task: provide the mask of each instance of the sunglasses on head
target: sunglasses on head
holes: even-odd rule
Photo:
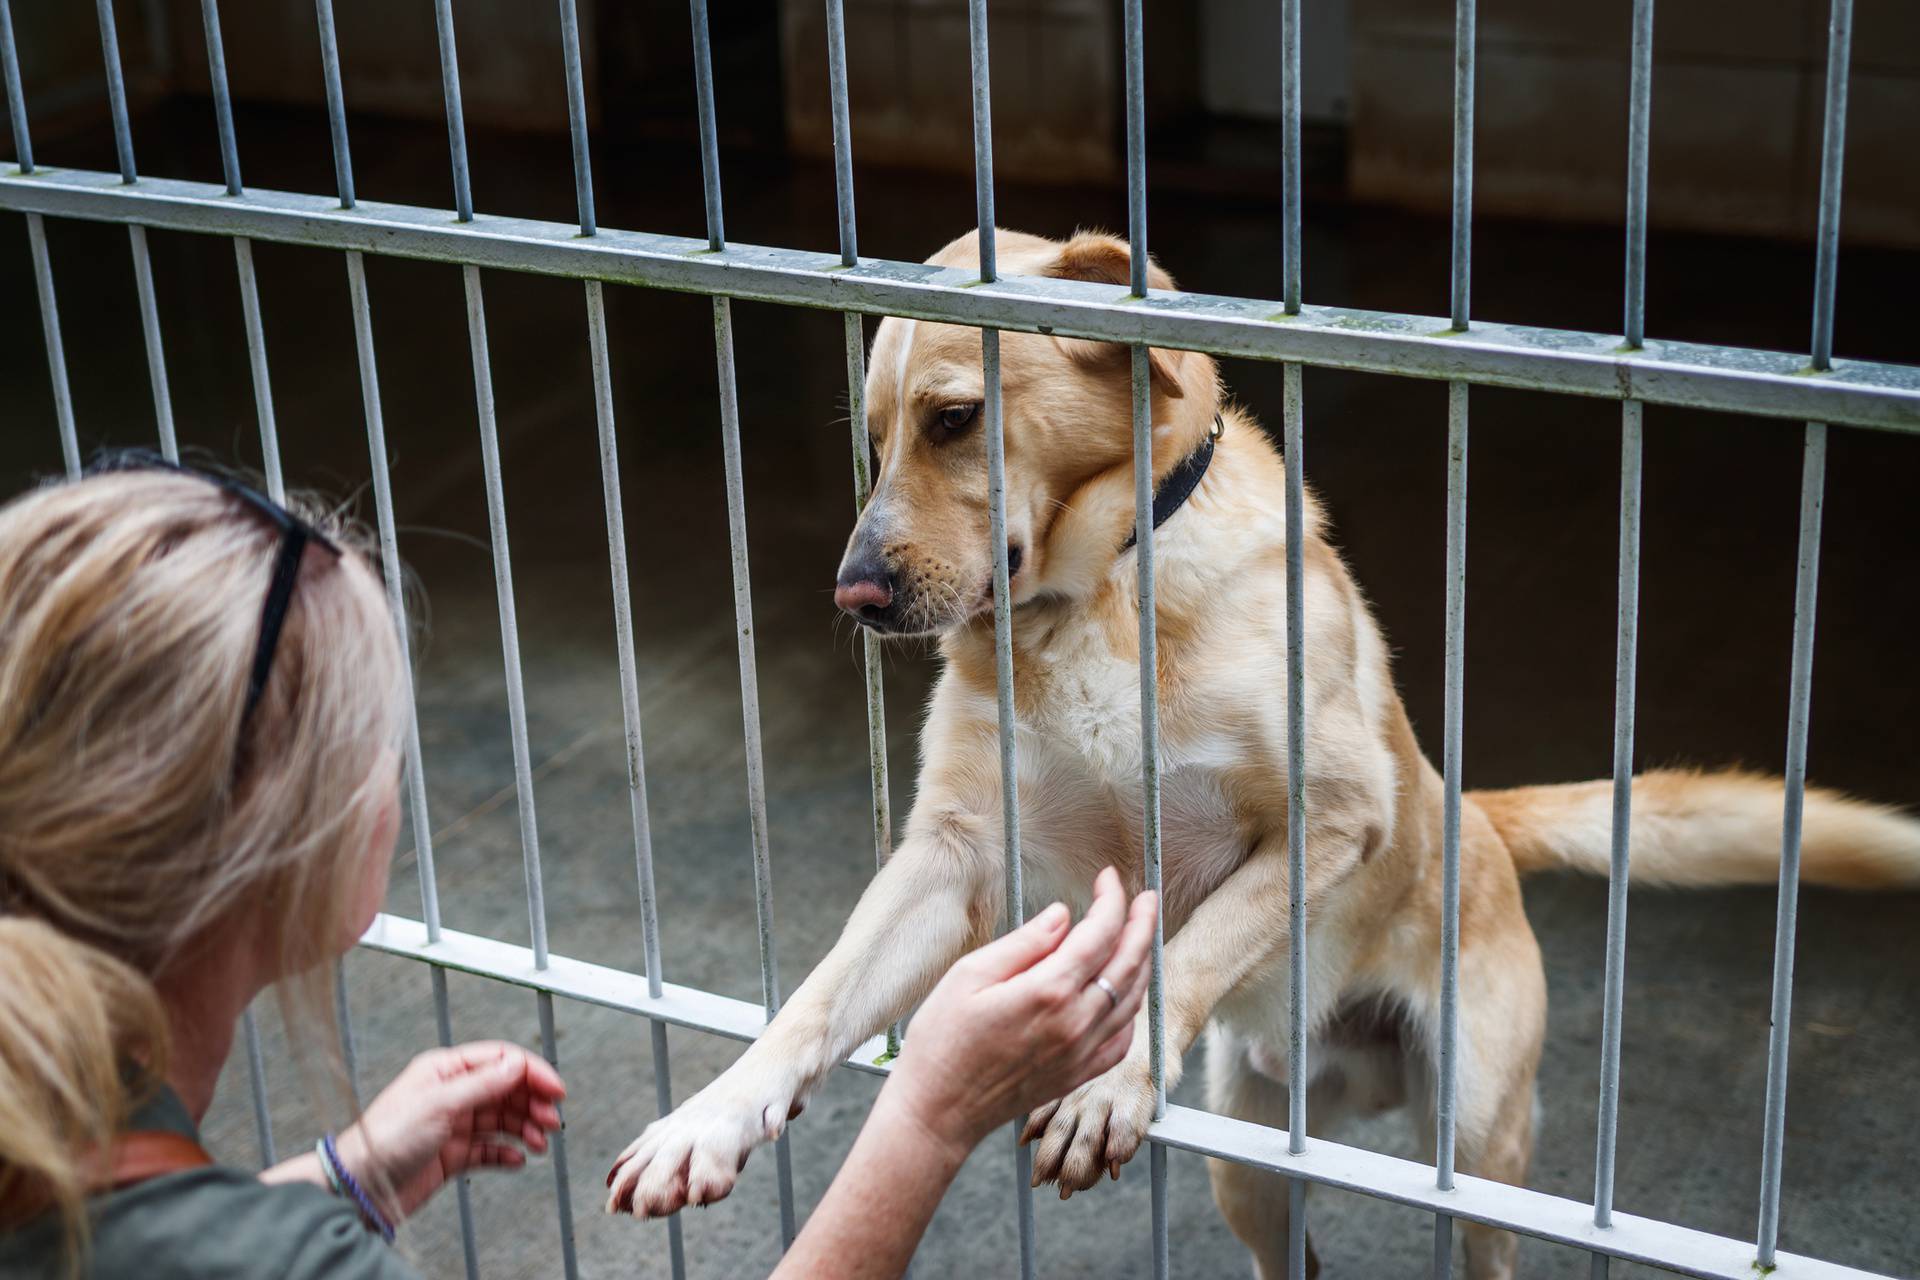
[[[175,463],[148,449],[125,449],[103,455],[87,470],[90,475],[132,470],[163,470],[194,477],[213,485],[240,501],[245,508],[280,531],[280,543],[263,609],[240,725],[243,731],[264,694],[306,546],[316,545],[338,558],[344,553],[331,539],[266,495],[231,476]]]

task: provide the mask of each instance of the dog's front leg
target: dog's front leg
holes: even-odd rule
[[[777,1137],[824,1076],[861,1042],[917,1003],[960,954],[986,940],[999,913],[1002,889],[994,854],[998,823],[952,807],[915,816],[908,835],[862,896],[838,942],[735,1065],[669,1115],[654,1122],[626,1149],[609,1175],[607,1210],[658,1216],[725,1198],[753,1148]]]
[[[1181,1077],[1183,1055],[1204,1028],[1217,1004],[1247,976],[1284,954],[1290,939],[1290,895],[1285,844],[1283,840],[1265,842],[1190,914],[1176,935],[1164,943],[1164,1084],[1170,1092]],[[1058,1181],[1063,1199],[1096,1183],[1104,1170],[1117,1179],[1119,1166],[1132,1158],[1144,1139],[1154,1113],[1148,1009],[1142,1006],[1127,1055],[1116,1067],[1030,1116],[1021,1141],[1034,1141],[1033,1186]],[[1359,842],[1310,837],[1308,856],[1310,895],[1343,877],[1359,861]]]

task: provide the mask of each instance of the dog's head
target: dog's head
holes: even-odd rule
[[[992,570],[981,336],[977,329],[888,317],[878,326],[868,365],[864,399],[874,472],[872,496],[853,531],[837,577],[835,602],[863,624],[887,635],[928,635],[958,628],[992,609]],[[1130,354],[1126,345],[1005,332],[1000,338],[1006,522],[1012,600],[1017,606],[1041,596],[1075,598],[1105,576],[1133,523]],[[1206,435],[1219,395],[1215,362],[1200,353],[1155,349],[1149,354],[1156,477],[1178,463]],[[998,230],[995,249],[1002,272],[1126,285],[1131,267],[1126,242],[1101,233],[1082,233],[1065,242]],[[977,236],[969,231],[928,260],[937,266],[976,267]],[[1164,270],[1150,266],[1150,284],[1158,291],[1174,287]]]

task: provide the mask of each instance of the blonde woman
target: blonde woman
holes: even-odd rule
[[[383,588],[362,534],[337,517],[290,511],[231,479],[134,456],[77,482],[44,487],[0,508],[0,1278],[70,1275],[372,1280],[418,1274],[390,1245],[395,1227],[449,1179],[477,1167],[515,1168],[546,1148],[565,1088],[545,1060],[507,1043],[477,1043],[423,1054],[344,1131],[259,1176],[212,1163],[196,1138],[242,1012],[266,987],[279,986],[291,1028],[324,1055],[335,1042],[326,987],[331,962],[353,946],[382,903],[399,819],[399,749],[407,683]],[[986,1133],[1119,1061],[1143,993],[1154,900],[1143,894],[1130,905],[1109,870],[1079,927],[1058,906],[959,963],[934,992],[843,1173],[779,1269],[782,1275],[900,1272],[961,1158]],[[1059,1002],[1063,981],[1100,998]]]

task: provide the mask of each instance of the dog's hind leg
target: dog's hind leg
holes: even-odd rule
[[[1288,1273],[1291,1179],[1230,1161],[1209,1157],[1208,1164],[1214,1196],[1231,1230],[1252,1253],[1256,1280],[1284,1280]],[[1247,1042],[1216,1021],[1209,1030],[1207,1056],[1209,1107],[1214,1111],[1252,1122],[1284,1128],[1290,1119],[1288,1087],[1257,1070],[1249,1060]],[[1320,1267],[1309,1237],[1306,1243],[1306,1275],[1317,1276]],[[1309,1105],[1318,1100],[1319,1090],[1310,1090]]]

